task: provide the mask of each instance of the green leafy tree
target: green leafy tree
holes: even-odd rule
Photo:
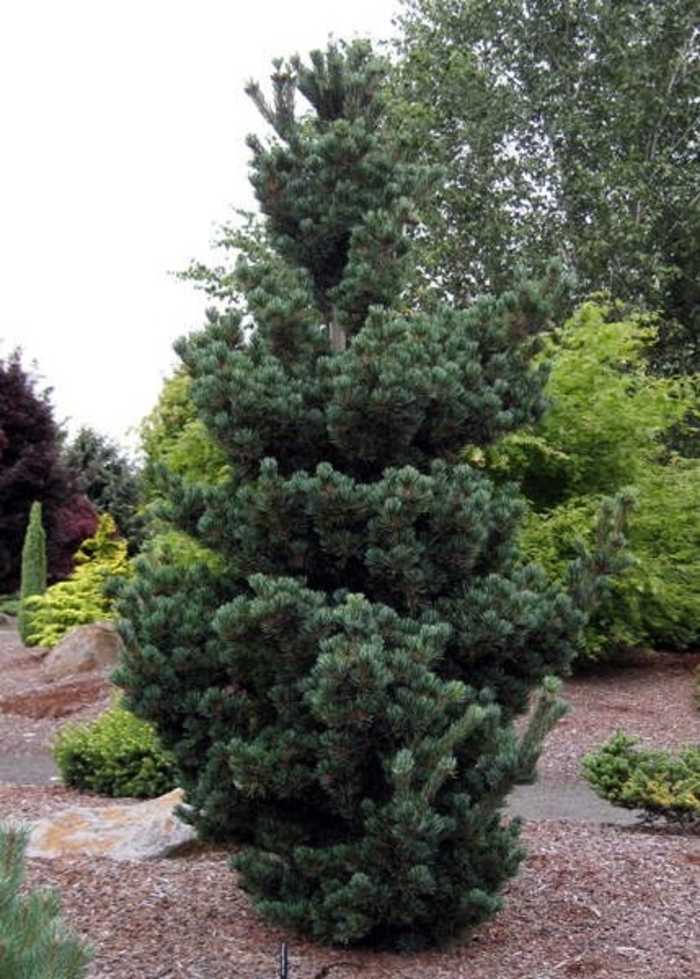
[[[700,526],[696,517],[700,506],[700,463],[667,449],[666,436],[690,414],[697,413],[698,397],[691,381],[661,378],[650,371],[645,351],[656,341],[654,323],[606,303],[590,302],[583,305],[551,338],[543,353],[552,365],[547,390],[553,404],[534,428],[509,435],[485,454],[492,473],[502,479],[518,479],[533,508],[520,539],[523,550],[563,580],[581,539],[592,533],[601,499],[634,486],[636,503],[625,532],[635,560],[625,575],[612,582],[607,597],[596,610],[589,628],[583,657],[609,655],[628,645],[680,650],[695,648],[700,637]]]
[[[62,460],[69,469],[77,474],[78,487],[98,513],[109,513],[114,520],[118,530],[129,543],[132,553],[137,550],[143,535],[143,522],[139,512],[140,496],[140,476],[135,464],[120,448],[116,442],[88,427],[84,427],[63,447]]]
[[[27,891],[23,884],[24,870],[24,858],[29,832],[27,827],[10,823],[1,823],[0,829],[0,972],[5,979],[79,979],[86,976],[92,953],[67,927],[60,914],[60,900],[56,892],[46,889],[34,889]]]
[[[213,560],[213,554],[205,549],[193,537],[179,529],[174,522],[168,497],[173,485],[210,483],[214,485],[227,477],[226,455],[208,433],[190,395],[191,380],[182,366],[163,385],[157,404],[143,422],[140,431],[140,444],[143,457],[142,484],[143,513],[148,532],[141,546],[141,554],[148,554],[149,560],[169,564],[180,561],[186,564],[201,560]]]
[[[28,606],[28,600],[33,596],[40,596],[45,592],[47,581],[46,537],[42,521],[41,504],[35,500],[31,507],[22,553],[20,597],[18,628],[20,638],[26,645],[33,630],[33,615]]]
[[[240,299],[178,345],[201,421],[228,463],[220,480],[170,482],[170,519],[215,558],[184,562],[143,561],[120,597],[126,653],[116,676],[131,710],[154,723],[163,744],[174,753],[194,822],[203,837],[242,843],[233,860],[241,883],[271,920],[342,945],[365,941],[407,947],[447,941],[492,915],[523,854],[517,822],[502,819],[507,795],[518,780],[532,775],[543,736],[560,712],[555,683],[546,685],[527,732],[519,738],[513,723],[547,675],[567,670],[584,619],[571,597],[549,584],[537,566],[521,566],[513,542],[524,508],[513,485],[501,486],[461,458],[465,441],[483,450],[498,437],[540,417],[547,370],[531,365],[534,336],[547,325],[547,296],[557,278],[461,309],[405,313],[406,227],[427,175],[405,161],[384,125],[383,98],[386,65],[362,42],[275,64],[271,105],[255,84],[249,90],[274,133],[268,144],[252,138],[252,175],[270,247],[243,254],[235,272]],[[578,568],[578,584],[592,580],[585,560]]]
[[[697,370],[700,363],[700,300],[696,258],[700,241],[700,169],[697,164],[700,123],[700,29],[697,0],[608,2],[604,0],[403,0],[398,123],[408,130],[424,158],[442,163],[446,177],[426,222],[430,231],[426,263],[453,296],[473,295],[509,279],[515,266],[536,269],[552,256],[559,256],[576,272],[582,294],[605,289],[612,295],[663,312],[665,321],[656,358],[666,369]]]
[[[170,475],[187,482],[200,483],[208,480],[215,483],[226,476],[226,457],[218,445],[209,435],[198,414],[190,393],[191,379],[181,366],[164,383],[157,404],[140,426],[140,445],[145,460],[143,474],[144,497],[148,503],[167,497]]]

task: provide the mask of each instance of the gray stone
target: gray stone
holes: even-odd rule
[[[50,680],[61,680],[91,671],[107,671],[113,669],[116,665],[123,649],[123,643],[115,627],[109,621],[78,626],[66,635],[44,658],[43,667],[45,673]]]
[[[27,854],[28,858],[51,858],[74,855],[86,855],[109,858],[119,861],[142,861],[170,856],[194,842],[196,838],[193,828],[179,819],[174,813],[174,807],[182,802],[182,791],[177,789],[161,797],[140,803],[124,803],[102,808],[74,807],[32,823]]]

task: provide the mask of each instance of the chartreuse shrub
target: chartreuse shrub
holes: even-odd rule
[[[55,891],[43,888],[29,890],[23,889],[24,859],[29,832],[26,826],[9,823],[0,823],[0,975],[5,979],[80,979],[86,975],[93,952],[68,929],[60,915],[60,899]]]
[[[53,745],[53,754],[65,786],[113,797],[154,798],[174,788],[179,783],[172,755],[163,748],[153,727],[149,722],[136,717],[117,702],[95,720],[82,724],[68,724],[60,730]]]
[[[627,529],[629,547],[634,557],[634,563],[627,574],[613,583],[610,600],[603,609],[610,624],[608,635],[620,635],[626,630],[631,633],[627,644],[680,652],[697,649],[700,642],[700,459],[685,459],[675,455],[650,468],[636,480],[636,504]]]
[[[700,746],[686,747],[674,753],[653,749],[639,750],[636,739],[622,732],[618,732],[596,751],[584,757],[582,767],[584,777],[598,795],[617,806],[640,811],[646,821],[663,820],[685,827],[700,823]]]
[[[27,600],[26,604],[31,616],[31,633],[28,640],[33,644],[50,649],[67,633],[77,626],[115,618],[113,602],[106,589],[117,577],[129,574],[128,542],[118,536],[113,518],[108,514],[102,514],[95,535],[84,541],[75,557],[75,569],[67,580],[52,585],[43,594]]]
[[[488,452],[484,463],[499,479],[518,478],[532,506],[523,527],[519,542],[526,558],[536,561],[562,582],[581,541],[592,535],[597,512],[605,497],[634,489],[635,504],[624,531],[634,560],[625,574],[611,581],[588,626],[581,658],[594,659],[612,654],[624,646],[642,646],[683,651],[700,643],[700,459],[687,459],[665,449],[665,437],[699,405],[694,385],[650,374],[645,354],[655,335],[653,326],[638,317],[624,316],[612,305],[589,301],[550,339],[545,351],[552,365],[546,391],[553,401],[549,411],[530,430],[509,435]]]
[[[577,652],[577,663],[586,663],[609,656],[620,648],[635,645],[639,637],[636,609],[626,609],[625,614],[620,614],[617,607],[620,591],[625,589],[630,575],[636,570],[635,558],[626,547],[626,532],[630,519],[630,513],[635,514],[636,492],[627,488],[614,497],[581,498],[559,506],[545,513],[530,514],[523,524],[520,540],[523,553],[547,569],[552,578],[577,589],[572,575],[586,553],[604,554],[606,550],[616,549],[619,555],[615,561],[615,574],[601,576],[596,582],[595,593],[581,596],[583,605],[592,610]]]
[[[19,637],[26,644],[33,643],[32,633],[35,627],[35,609],[30,600],[44,594],[47,583],[47,567],[46,536],[42,521],[42,510],[40,502],[36,501],[31,505],[22,551],[20,595],[18,626]]]

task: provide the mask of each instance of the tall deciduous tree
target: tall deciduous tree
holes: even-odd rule
[[[60,460],[60,432],[54,420],[48,393],[39,392],[34,378],[23,367],[19,351],[0,361],[0,592],[12,593],[19,587],[21,550],[32,502],[41,501],[44,526],[46,530],[49,580],[59,580],[71,572],[73,555],[83,540],[94,532],[97,522],[96,513],[76,486],[75,476]]]
[[[532,337],[547,323],[546,283],[482,301],[468,310],[405,313],[402,308],[407,246],[404,229],[426,174],[405,162],[383,128],[384,63],[362,42],[276,64],[271,105],[255,84],[249,90],[274,133],[268,143],[252,138],[252,176],[271,247],[243,256],[236,272],[240,301],[178,345],[202,421],[229,463],[220,481],[172,483],[171,516],[206,549],[206,556],[187,564],[143,563],[121,597],[127,653],[117,676],[131,709],[154,722],[180,767],[192,819],[204,837],[242,841],[234,861],[242,884],[271,919],[324,940],[345,944],[368,941],[407,947],[449,940],[497,911],[501,889],[522,858],[518,823],[502,818],[507,794],[536,761],[540,739],[560,710],[549,688],[523,740],[512,725],[546,675],[566,670],[583,618],[572,601],[533,566],[520,567],[512,540],[524,509],[513,486],[497,487],[483,471],[461,461],[465,441],[481,447],[542,413],[546,370],[531,368]]]
[[[662,339],[659,356],[673,366],[696,370],[699,363],[700,303],[696,259],[700,241],[700,11],[697,0],[609,2],[605,0],[404,0],[401,73],[404,85],[401,111],[426,159],[442,161],[447,175],[429,226],[432,270],[439,272],[453,295],[473,294],[508,278],[517,263],[533,270],[550,256],[559,255],[576,271],[582,291],[607,289],[615,297],[660,309],[683,330]]]

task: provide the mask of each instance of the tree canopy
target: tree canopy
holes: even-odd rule
[[[658,358],[667,369],[697,370],[700,305],[696,258],[700,239],[700,17],[697,0],[607,2],[603,0],[404,0],[400,44],[398,120],[424,158],[443,165],[445,177],[428,220],[427,267],[453,296],[471,296],[507,282],[516,266],[536,271],[550,257],[559,256],[577,275],[581,295],[605,289],[612,297],[663,312],[666,323],[659,342]]]

